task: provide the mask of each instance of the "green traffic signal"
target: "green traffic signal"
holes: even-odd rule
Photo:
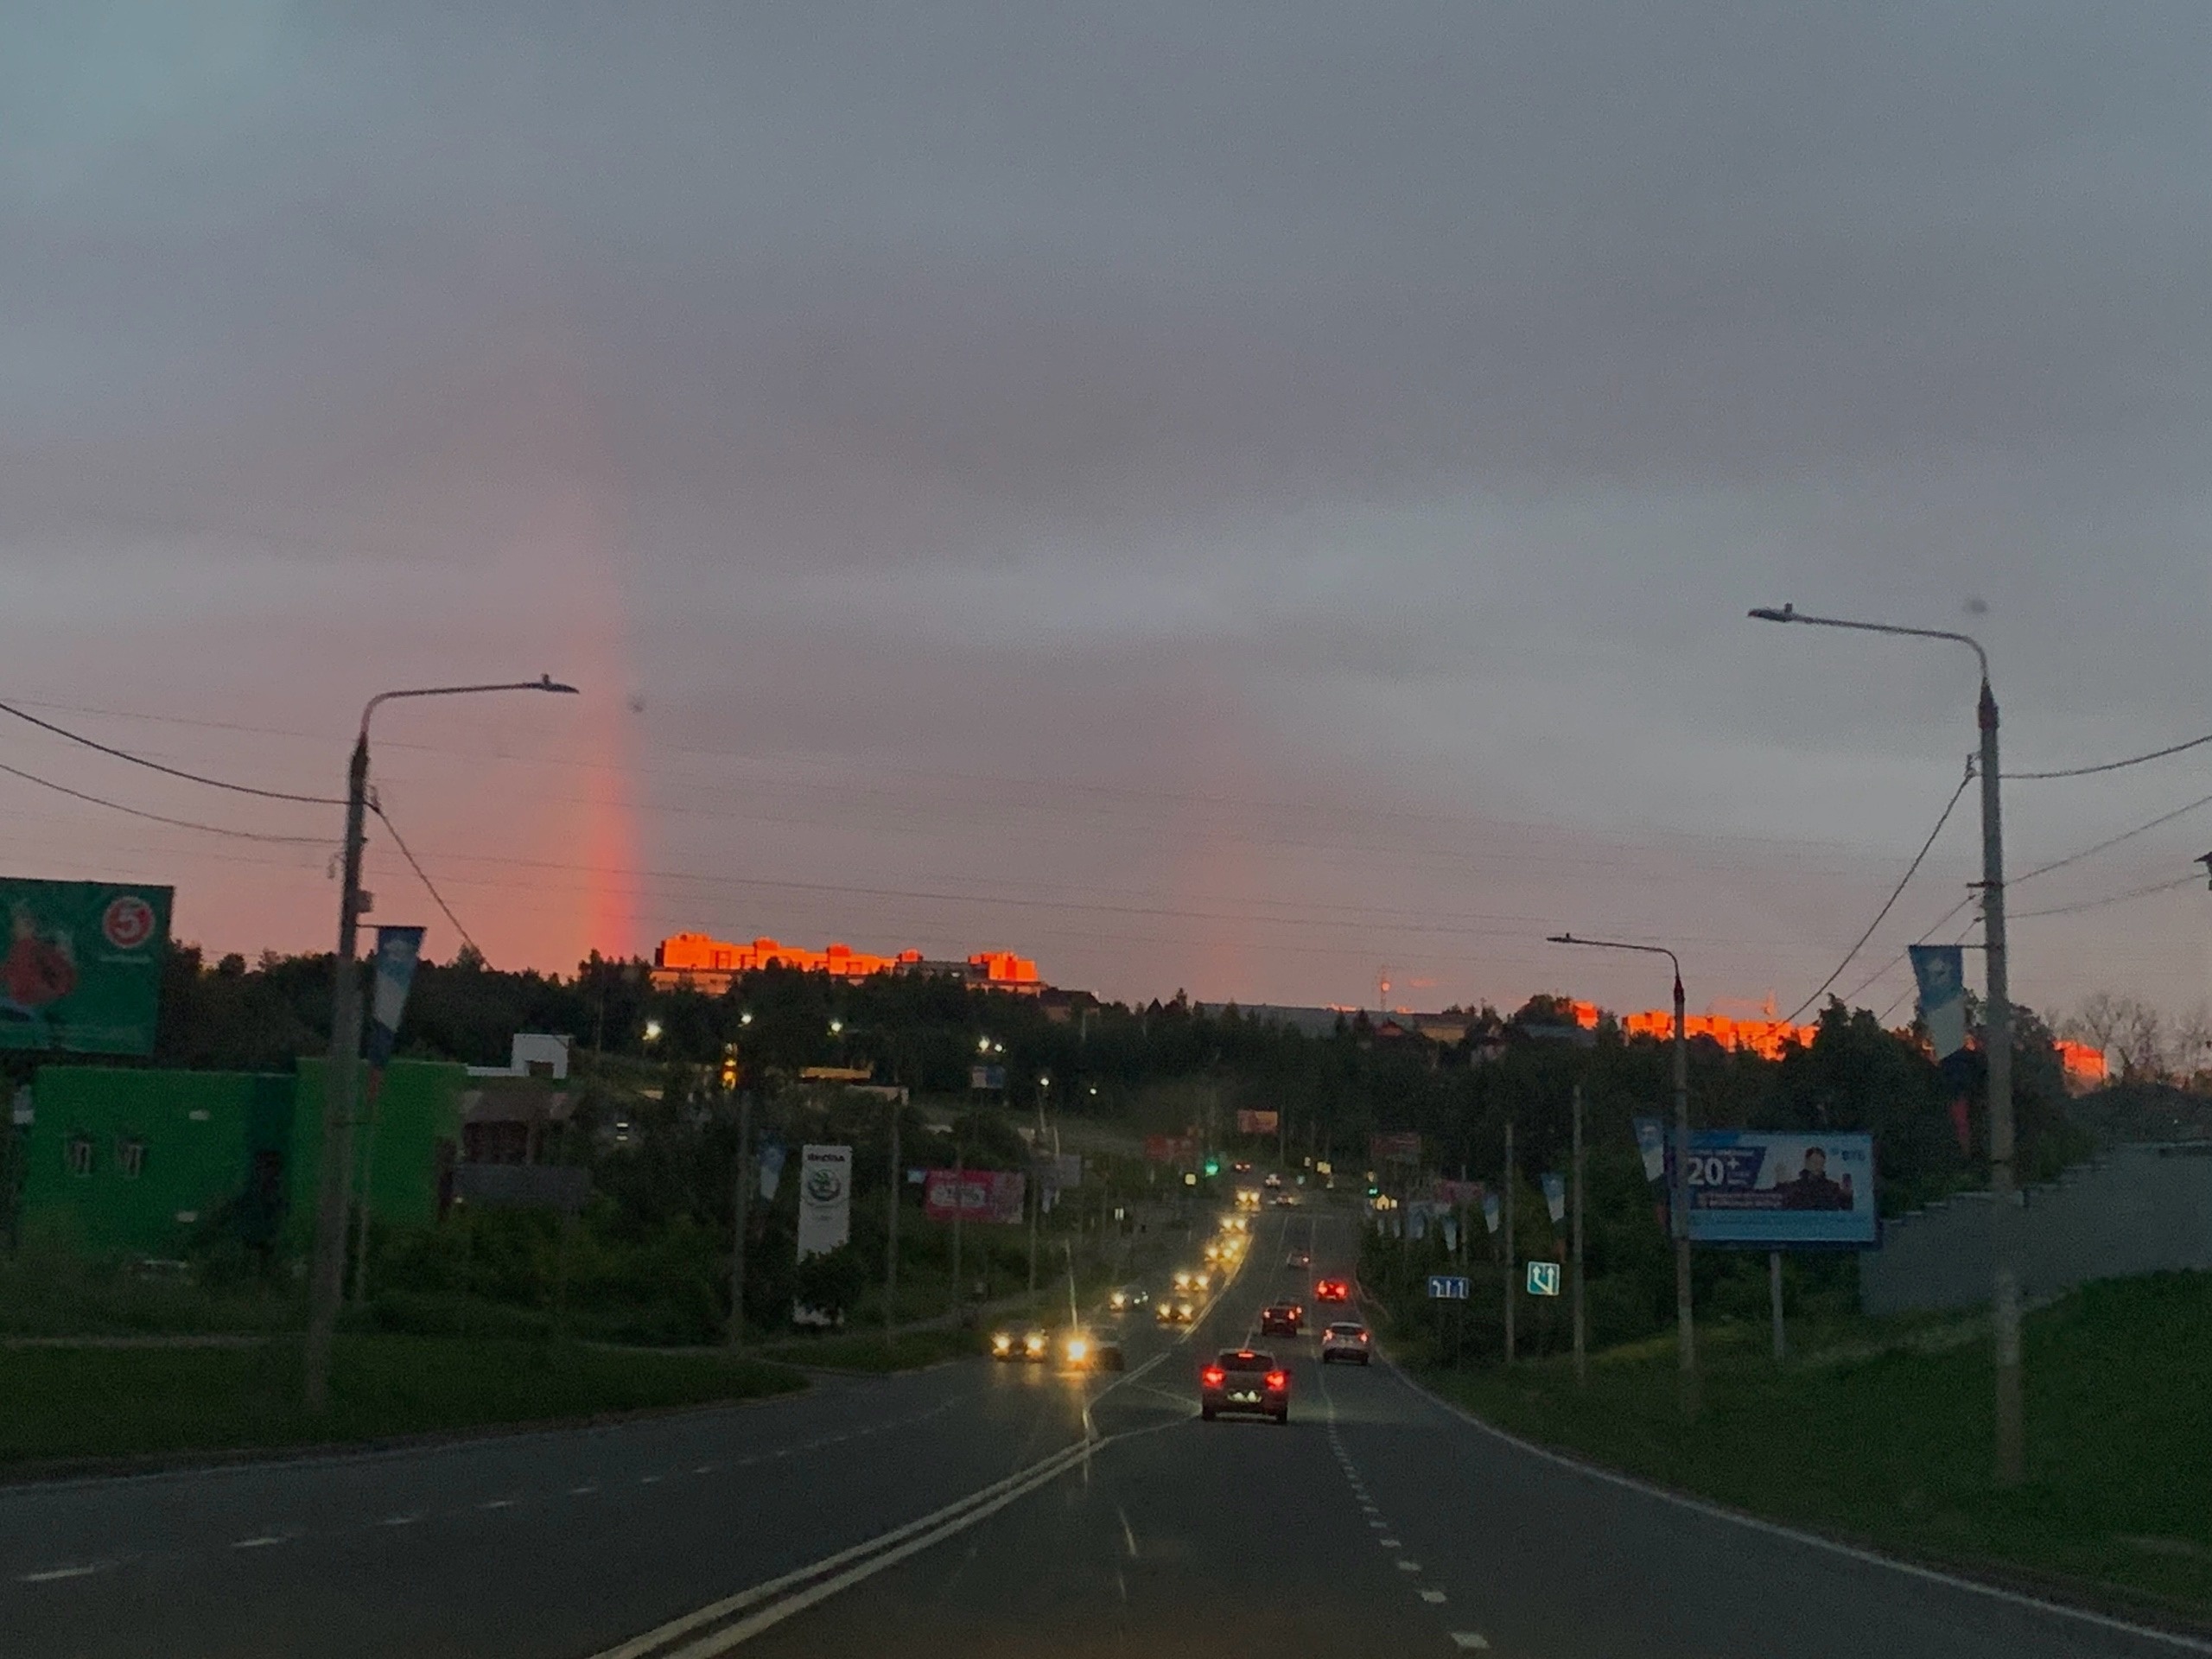
[[[1204,1173],[1209,1179],[1217,1177],[1220,1171],[1220,1160],[1215,1157],[1207,1157],[1204,1162]]]

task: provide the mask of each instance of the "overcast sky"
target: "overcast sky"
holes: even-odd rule
[[[562,968],[680,929],[944,953],[1014,947],[1057,982],[1115,994],[1342,1003],[1501,1001],[1555,987],[1630,1008],[1664,1000],[1664,968],[1544,945],[1560,927],[1675,943],[1696,1007],[1790,1009],[1835,966],[1929,833],[1974,741],[1969,652],[1745,620],[1760,603],[1976,631],[1992,653],[2011,766],[2101,761],[2211,732],[2212,10],[2176,6],[1570,4],[752,7],[66,3],[13,23],[0,93],[0,697],[165,761],[279,789],[334,789],[361,702],[385,687],[556,673],[587,695],[401,705],[378,715],[375,775],[393,821],[494,963]],[[0,864],[15,874],[174,880],[180,933],[219,950],[328,948],[336,814],[173,784],[0,718],[0,762],[147,811],[307,842],[249,842],[134,820],[0,773]],[[2015,995],[2049,1009],[2102,987],[2184,1008],[2207,995],[2210,893],[2188,887],[2017,925]],[[2212,792],[2212,747],[2101,779],[2012,785],[2005,809],[2017,874]],[[2017,887],[2023,914],[2182,879],[2212,839],[2212,808]],[[1964,899],[1979,861],[1971,791],[1843,991]],[[458,938],[381,835],[369,857],[380,920],[429,920],[439,957]],[[1882,1012],[1908,988],[1895,967],[1858,999]]]

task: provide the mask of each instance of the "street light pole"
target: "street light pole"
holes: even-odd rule
[[[327,1408],[330,1358],[343,1287],[348,1196],[351,1183],[357,1065],[363,1038],[357,926],[369,903],[360,887],[369,766],[368,734],[371,719],[380,703],[397,699],[533,690],[575,696],[576,688],[554,682],[547,676],[536,682],[412,689],[381,693],[365,704],[349,765],[340,925],[334,973],[332,1039],[324,1082],[324,1106],[317,1207],[309,1283],[309,1315],[305,1343],[305,1402],[310,1413]]]
[[[1965,645],[1974,652],[1980,674],[1977,709],[1983,849],[1982,887],[1986,1001],[1984,1042],[1987,1074],[1992,1205],[1993,1313],[1995,1383],[1994,1478],[1999,1487],[2016,1487],[2024,1479],[2024,1411],[2016,1206],[2015,1128],[2012,1088],[2012,1047],[2002,839],[1998,705],[1992,688],[1987,654],[1979,641],[1963,632],[1807,615],[1787,604],[1779,608],[1758,607],[1749,612],[1751,619],[1939,640]]]
[[[1699,1414],[1700,1389],[1695,1356],[1692,1261],[1688,1224],[1689,1121],[1688,1091],[1685,993],[1678,956],[1667,947],[1638,943],[1581,938],[1565,932],[1548,938],[1549,943],[1666,956],[1673,967],[1673,1017],[1674,1171],[1669,1192],[1670,1230],[1674,1237],[1678,1343],[1678,1384],[1681,1410],[1692,1420]]]

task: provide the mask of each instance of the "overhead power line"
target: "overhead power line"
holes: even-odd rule
[[[209,824],[157,814],[78,790],[0,762],[0,772],[73,798],[138,818],[175,827],[232,838],[271,843],[325,847],[330,845],[330,837],[277,835]]]
[[[0,702],[0,711],[86,747],[142,767],[195,784],[255,797],[306,804],[345,806],[343,799],[270,790],[215,779],[182,770],[94,740],[7,703]]]
[[[2011,885],[2015,886],[2065,867],[2119,845],[2212,804],[2212,795],[2208,795],[2159,816],[2149,821],[2074,853],[2036,868],[2012,879]]]
[[[483,953],[403,839],[381,803],[372,800],[370,807],[391,836],[396,846],[463,942],[480,959]]]
[[[1926,840],[1876,915],[1836,967],[1811,995],[1787,1016],[1783,1023],[1791,1025],[1827,990],[1867,943],[1895,905],[1929,852],[1974,777],[1973,766],[1968,764],[1953,796],[1948,800]]]
[[[2202,736],[2124,760],[2076,767],[2033,772],[2000,773],[2005,781],[2051,780],[2090,776],[2126,768],[2183,753],[2212,742],[2212,733]]]
[[[2195,885],[2205,878],[2193,873],[2177,879],[2142,886],[2111,895],[2013,913],[2013,920],[2069,914],[2111,906]]]

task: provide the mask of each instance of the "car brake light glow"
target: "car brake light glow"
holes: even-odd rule
[[[1225,1380],[1225,1371],[1219,1366],[1212,1366],[1205,1369],[1202,1374],[1203,1385],[1210,1388],[1221,1386]]]
[[[1265,1378],[1265,1387],[1271,1390],[1280,1390],[1287,1388],[1288,1380],[1287,1372],[1281,1370],[1274,1370],[1268,1373]]]

